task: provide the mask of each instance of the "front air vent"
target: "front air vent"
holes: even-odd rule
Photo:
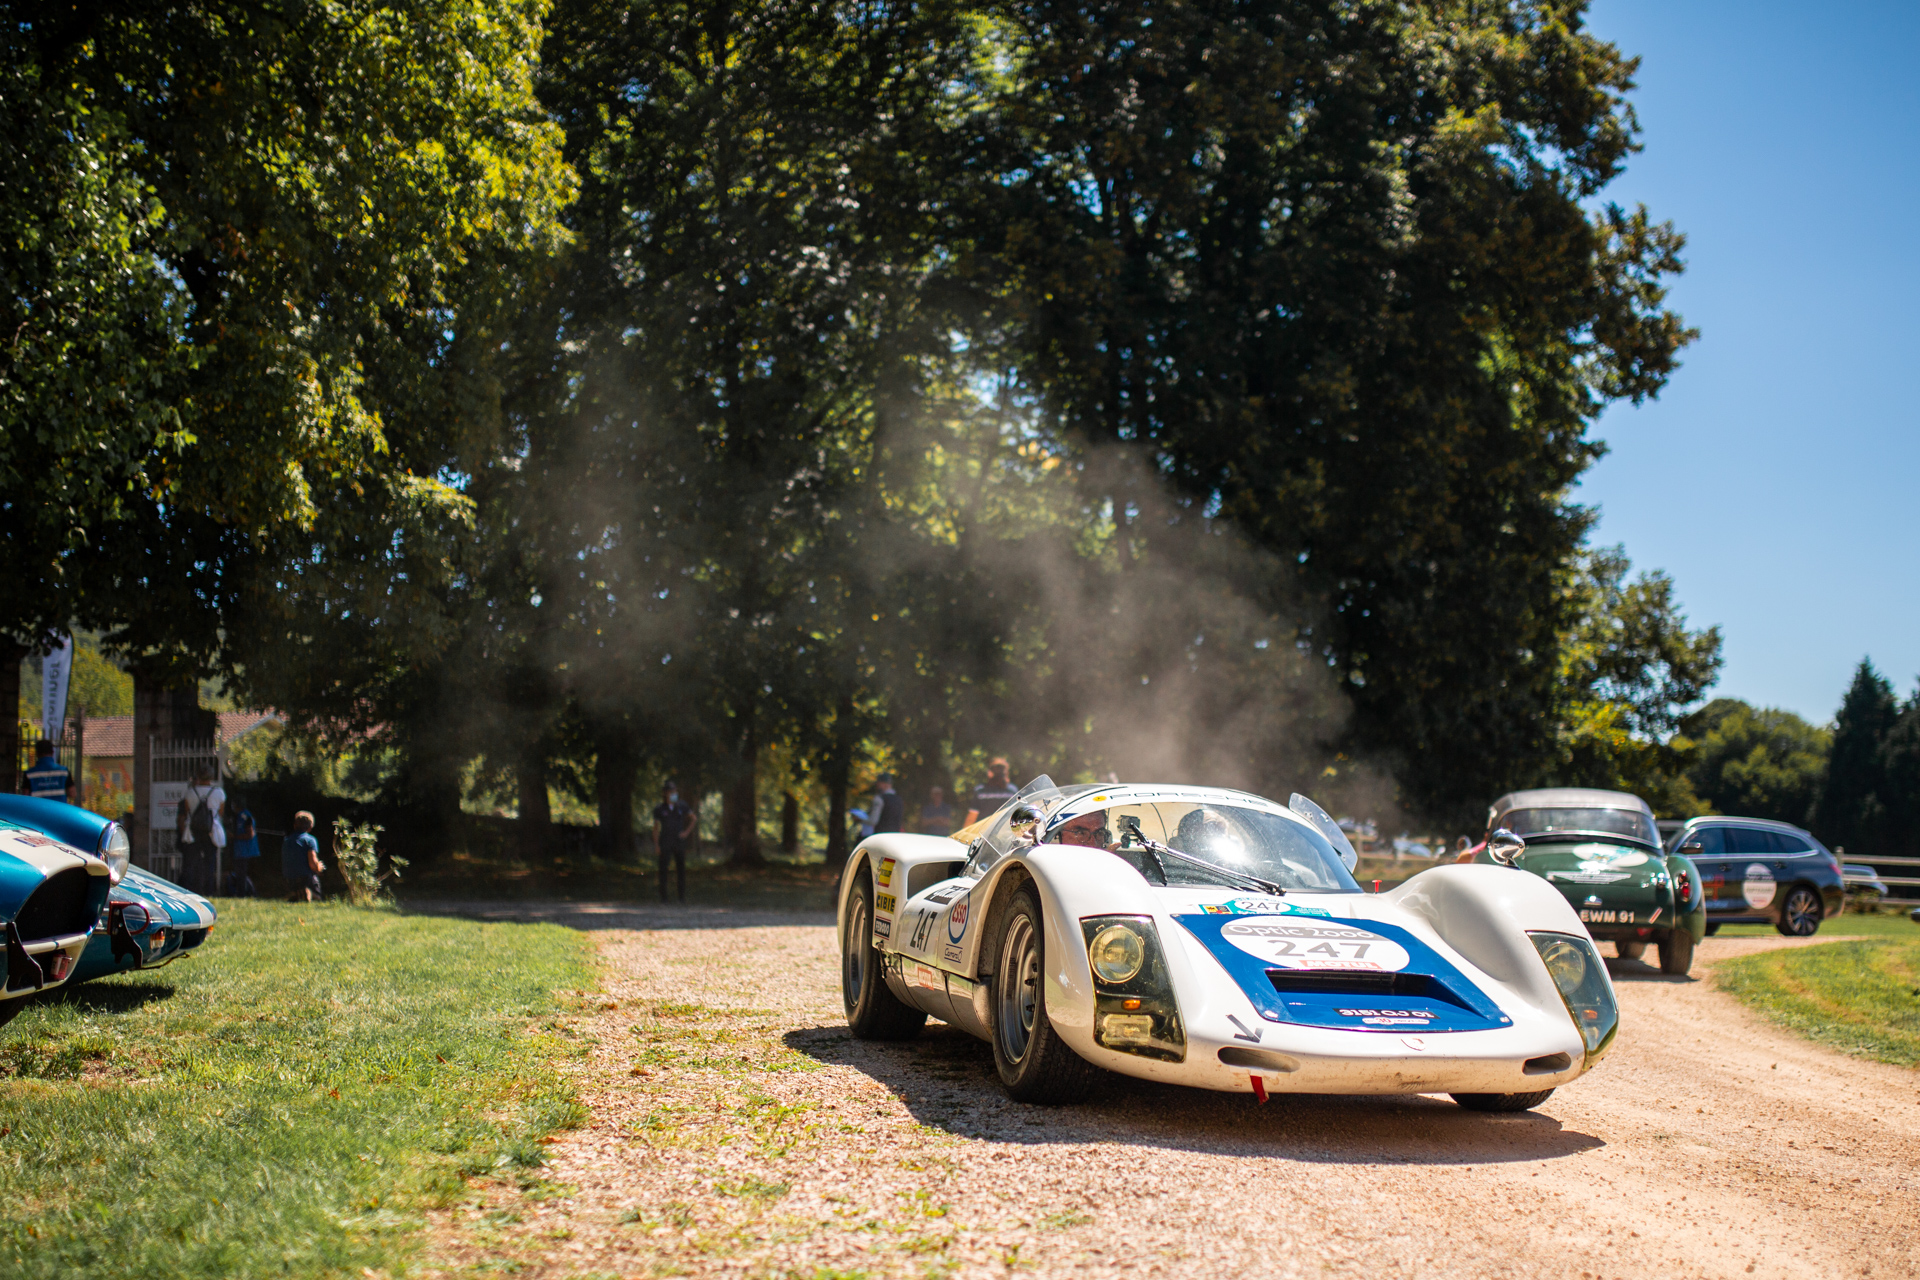
[[[1234,1046],[1229,1046],[1218,1049],[1218,1059],[1225,1065],[1251,1070],[1282,1073],[1288,1073],[1298,1070],[1300,1065],[1298,1060],[1288,1055],[1263,1049]]]
[[[1275,991],[1282,993],[1371,996],[1394,996],[1428,1000],[1440,1000],[1468,1010],[1472,1008],[1444,983],[1430,975],[1409,973],[1274,969],[1267,972]]]
[[[93,913],[88,909],[92,877],[85,868],[72,867],[55,873],[33,891],[15,918],[16,931],[23,943],[88,932],[94,924]]]
[[[1526,1061],[1523,1068],[1523,1073],[1529,1075],[1553,1074],[1569,1070],[1573,1064],[1570,1055],[1562,1052],[1550,1055],[1533,1058]]]

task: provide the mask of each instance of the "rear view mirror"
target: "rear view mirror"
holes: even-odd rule
[[[1493,832],[1487,843],[1487,852],[1495,862],[1505,866],[1513,866],[1519,855],[1525,851],[1526,845],[1522,838],[1506,828],[1500,828]]]
[[[1037,841],[1041,824],[1044,820],[1044,811],[1040,806],[1031,804],[1020,804],[1012,813],[1009,820],[1009,827],[1014,834],[1032,841]]]

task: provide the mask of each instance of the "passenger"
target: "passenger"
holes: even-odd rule
[[[1068,821],[1055,831],[1053,843],[1106,850],[1113,847],[1112,833],[1106,824],[1105,810],[1096,810],[1078,816]]]
[[[1244,855],[1241,845],[1225,817],[1205,807],[1196,807],[1180,820],[1171,846],[1192,856],[1216,860],[1240,860]]]

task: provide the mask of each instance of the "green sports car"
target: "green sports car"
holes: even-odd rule
[[[1632,794],[1581,788],[1557,788],[1510,793],[1496,801],[1489,814],[1489,838],[1474,857],[1477,862],[1505,862],[1544,877],[1569,901],[1595,941],[1613,941],[1621,958],[1639,959],[1650,942],[1657,948],[1662,973],[1684,976],[1691,968],[1695,945],[1706,933],[1705,895],[1700,873],[1687,856],[1664,853],[1650,806]]]

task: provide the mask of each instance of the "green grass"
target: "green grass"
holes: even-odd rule
[[[1897,914],[1868,914],[1850,913],[1825,919],[1821,922],[1817,936],[1883,937],[1920,940],[1920,925],[1909,920],[1904,911]],[[1721,938],[1758,937],[1774,937],[1779,936],[1772,924],[1729,924],[1721,927],[1714,936]]]
[[[337,906],[227,901],[212,937],[197,953],[160,970],[107,978],[38,999],[0,1033],[0,1273],[10,1277],[345,1275],[402,1266],[418,1247],[422,1210],[460,1194],[469,1175],[519,1176],[541,1163],[541,1136],[580,1121],[580,1106],[556,1069],[562,1057],[578,1051],[561,1018],[568,995],[594,982],[586,939],[561,927],[475,923]]]
[[[1716,967],[1717,984],[1775,1022],[1817,1041],[1848,1053],[1902,1066],[1920,1066],[1920,936],[1840,943],[1762,953],[1723,962]],[[1920,928],[1901,920],[1916,935]]]

